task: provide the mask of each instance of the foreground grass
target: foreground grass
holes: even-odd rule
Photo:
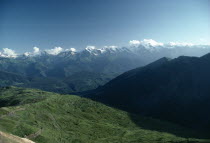
[[[78,97],[77,96],[61,95],[46,92],[47,98],[43,98],[39,102],[20,105],[22,106],[4,107],[0,108],[0,130],[6,132],[22,137],[26,137],[36,142],[41,143],[112,143],[164,143],[162,142],[171,143],[190,143],[203,142],[207,143],[210,142],[209,140],[201,140],[190,138],[184,138],[165,132],[159,132],[154,130],[146,129],[140,126],[138,126],[130,119],[130,115],[126,112],[121,111],[87,99]],[[189,130],[180,127],[176,125],[148,118],[138,117],[143,124],[151,123],[151,125],[163,128],[172,128],[176,127],[176,130],[181,130],[185,135]],[[27,89],[27,95],[31,94],[34,98],[33,94],[37,94],[39,91]],[[19,88],[12,88],[13,94],[15,89],[20,90]],[[44,96],[45,92],[42,93]]]

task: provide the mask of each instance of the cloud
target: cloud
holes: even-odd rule
[[[55,47],[51,49],[46,49],[45,52],[51,55],[57,55],[62,52],[67,51],[76,52],[76,49],[75,48],[65,49],[64,49],[60,47]],[[33,46],[33,52],[26,52],[22,55],[29,56],[35,56],[40,54],[41,52],[39,48],[35,46],[34,48]]]
[[[194,46],[194,44],[185,42],[169,42],[168,45],[171,46]]]
[[[153,46],[154,47],[158,46],[162,46],[165,44],[156,41],[152,39],[145,39],[141,41],[137,40],[133,40],[129,41],[129,44],[132,46],[137,46],[142,45],[146,47]]]
[[[25,52],[23,55],[28,57],[29,56],[32,54],[29,52]]]
[[[128,42],[130,43],[129,44],[132,46],[139,46],[141,42],[137,40],[132,40]]]
[[[33,51],[34,49],[33,53],[35,54],[39,54],[40,50],[39,48],[35,46],[34,48],[33,46]]]
[[[53,55],[57,55],[63,51],[63,48],[59,47],[56,47],[52,49],[45,50],[48,54]]]
[[[1,53],[0,51],[0,56],[2,57],[15,58],[17,57],[17,53],[13,50],[8,48],[3,48],[3,52]]]
[[[144,39],[140,41],[138,40],[133,40],[129,41],[129,44],[132,46],[137,46],[142,45],[146,47],[151,46],[155,47],[160,46],[194,46],[194,44],[186,42],[170,42],[166,44],[159,42],[156,41],[152,39]]]
[[[32,56],[40,54],[40,49],[39,48],[35,46],[34,48],[33,46],[33,52],[32,53],[30,52],[26,52],[22,55],[29,57],[27,56]]]
[[[156,41],[152,39],[143,39],[145,40],[141,41],[141,44],[145,46],[154,46],[152,47],[159,46],[163,46],[164,44]]]

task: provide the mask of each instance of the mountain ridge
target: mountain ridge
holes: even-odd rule
[[[159,65],[155,62],[143,67],[132,70],[125,73],[112,80],[103,86],[91,92],[84,96],[88,97],[94,100],[128,111],[144,115],[158,118],[168,120],[172,122],[178,123],[190,127],[197,128],[201,128],[209,130],[210,126],[210,116],[206,115],[208,111],[210,99],[210,91],[208,85],[210,85],[210,77],[209,75],[210,71],[209,64],[210,58],[209,54],[208,54],[199,58],[197,57],[190,57],[182,56],[169,61],[167,60]]]

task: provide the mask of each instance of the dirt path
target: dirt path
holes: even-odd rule
[[[5,133],[0,131],[0,143],[36,143],[30,140],[25,138],[21,138],[17,136],[10,134]]]

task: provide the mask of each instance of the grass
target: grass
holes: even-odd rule
[[[21,105],[29,103],[33,103],[38,102],[45,99],[49,97],[52,93],[48,92],[40,91],[42,90],[32,89],[21,88],[13,87],[2,87],[4,88],[0,88],[0,107],[12,106],[17,105]]]
[[[9,133],[22,137],[26,137],[38,143],[165,143],[193,143],[202,142],[208,143],[210,140],[187,138],[180,137],[170,133],[157,131],[152,129],[147,129],[134,123],[131,119],[129,113],[115,109],[94,101],[76,96],[71,95],[62,95],[46,92],[42,92],[39,90],[17,88],[13,87],[4,92],[9,96],[19,90],[26,94],[26,98],[31,100],[23,100],[26,102],[20,102],[20,105],[0,108],[0,130]],[[157,127],[164,128],[171,128],[171,130],[175,127],[183,131],[183,133],[187,133],[189,130],[176,125],[149,118],[138,116],[135,117],[143,124],[150,124]],[[40,95],[38,93],[45,97],[41,100],[33,100],[27,96],[31,95],[33,97],[38,96],[38,99]],[[1,94],[0,96],[0,102],[1,100]],[[32,103],[28,102],[32,101]]]

